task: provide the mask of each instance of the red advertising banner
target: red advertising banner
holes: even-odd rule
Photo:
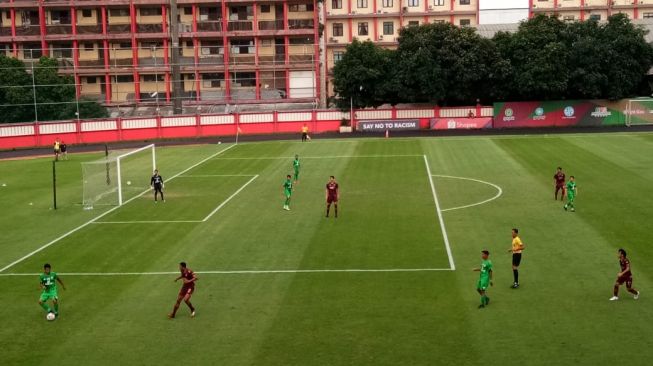
[[[603,100],[586,100],[582,101],[550,101],[516,102],[494,103],[494,128],[525,127],[551,127],[624,125],[625,122],[622,103]]]
[[[434,118],[430,120],[430,129],[435,130],[444,130],[467,129],[483,129],[492,128],[492,117],[479,117],[477,118]]]

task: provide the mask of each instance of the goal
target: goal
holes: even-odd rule
[[[649,125],[653,124],[653,98],[640,98],[636,99],[631,99],[627,101],[627,105],[624,111],[625,117],[625,124],[629,127],[635,125]]]
[[[156,167],[156,160],[155,145],[151,144],[131,151],[114,151],[103,158],[95,161],[82,163],[83,177],[83,208],[92,210],[94,206],[111,205],[121,205],[131,199],[145,193],[149,188],[149,176]]]

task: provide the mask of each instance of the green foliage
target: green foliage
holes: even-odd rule
[[[337,62],[333,70],[334,76],[334,89],[338,96],[335,102],[338,107],[344,110],[348,109],[351,102],[355,108],[359,108],[368,106],[377,107],[386,103],[393,89],[392,84],[395,78],[389,77],[393,72],[394,52],[380,47],[369,41],[361,42],[354,40],[347,48],[343,59]]]
[[[0,56],[0,67],[2,71],[0,75],[0,123],[25,122],[31,122],[36,120],[37,112],[39,121],[76,119],[77,108],[75,88],[73,77],[59,74],[58,63],[56,59],[45,57],[41,57],[33,67],[34,75],[29,72],[22,61],[4,56]],[[106,109],[95,101],[82,98],[79,102],[79,108],[80,118],[101,118],[109,116]],[[35,96],[36,98],[36,112],[34,105]]]
[[[384,103],[427,102],[447,105],[456,104],[472,104],[476,101],[586,99],[619,99],[651,92],[646,82],[646,74],[653,64],[653,47],[645,41],[646,30],[632,24],[624,14],[616,14],[602,24],[595,21],[566,23],[554,16],[539,15],[522,23],[515,33],[498,32],[492,39],[481,38],[472,28],[462,28],[449,24],[427,24],[404,28],[400,31],[399,44],[397,51],[385,50],[371,43],[354,41],[348,48],[343,58],[334,68],[334,90],[339,95],[337,106],[347,110],[351,97],[355,107],[376,107]]]

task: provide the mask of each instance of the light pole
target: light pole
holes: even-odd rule
[[[354,123],[354,119],[353,102],[353,92],[351,96],[350,94],[350,123],[353,128]],[[363,88],[363,86],[359,86],[359,92],[362,92]]]

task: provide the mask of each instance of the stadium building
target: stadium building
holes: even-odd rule
[[[447,22],[460,26],[479,27],[480,33],[495,32],[482,27],[510,23],[500,29],[511,30],[516,22],[537,14],[556,14],[567,21],[593,19],[604,20],[613,13],[625,13],[632,19],[653,18],[653,0],[325,0],[321,2],[314,0],[113,0],[0,0],[0,53],[24,60],[28,68],[42,55],[58,58],[62,73],[74,76],[78,95],[96,99],[108,105],[168,105],[181,100],[186,105],[261,104],[324,105],[327,97],[333,94],[330,79],[333,66],[344,54],[346,45],[355,39],[371,41],[386,47],[396,47],[400,28],[424,23]]]

